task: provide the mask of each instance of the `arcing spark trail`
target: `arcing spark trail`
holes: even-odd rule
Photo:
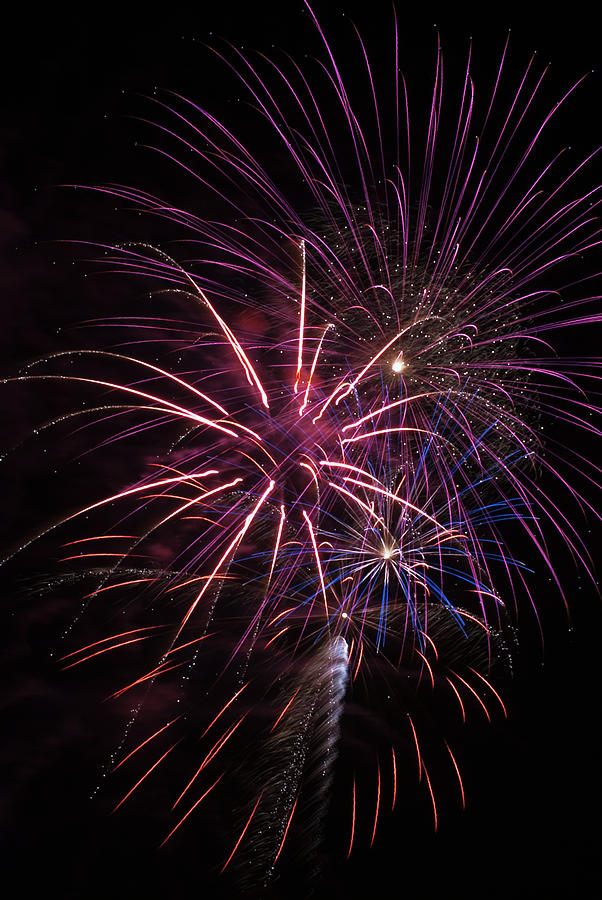
[[[63,655],[64,667],[132,651],[143,665],[112,697],[135,696],[115,767],[146,759],[119,806],[177,754],[184,723],[201,739],[198,766],[182,774],[168,841],[239,766],[231,749],[252,740],[261,750],[249,764],[238,828],[222,864],[235,865],[246,846],[262,847],[253,864],[255,883],[268,879],[288,843],[314,847],[307,810],[322,824],[348,671],[350,690],[376,663],[388,672],[412,670],[419,686],[446,691],[464,719],[467,705],[490,714],[505,707],[489,678],[504,626],[524,599],[535,605],[527,564],[508,541],[507,522],[565,594],[548,546],[559,538],[589,573],[589,555],[561,493],[595,515],[595,506],[567,480],[573,468],[595,483],[596,473],[571,439],[567,445],[543,437],[546,420],[598,435],[591,417],[600,411],[587,392],[596,362],[558,358],[550,341],[554,334],[598,321],[597,296],[579,296],[564,305],[551,274],[599,245],[598,190],[579,186],[593,155],[567,167],[561,154],[536,162],[549,123],[577,84],[542,116],[536,105],[545,75],[529,62],[510,100],[501,92],[508,48],[503,50],[489,98],[481,111],[475,102],[469,53],[453,127],[444,132],[443,57],[439,47],[422,160],[415,162],[405,82],[399,75],[397,31],[393,31],[394,76],[390,98],[379,99],[365,47],[359,42],[370,107],[358,112],[317,21],[326,54],[318,90],[296,62],[250,61],[233,48],[227,59],[296,175],[299,196],[291,199],[241,140],[209,112],[174,94],[157,103],[157,125],[168,148],[159,150],[225,205],[224,221],[207,220],[137,190],[115,186],[99,189],[185,228],[197,258],[182,263],[146,244],[103,248],[114,267],[151,281],[197,311],[197,327],[174,320],[117,320],[107,324],[131,340],[132,328],[141,337],[137,351],[60,353],[32,366],[24,378],[73,383],[104,398],[88,410],[111,434],[103,442],[168,439],[162,462],[123,489],[78,509],[59,525],[100,517],[100,531],[69,541],[64,558],[94,581],[78,617],[102,596],[127,595],[129,627]],[[179,704],[198,675],[208,688],[217,685],[218,706],[194,712],[189,698],[135,742],[151,690],[167,682]],[[395,806],[398,760],[394,741],[385,760],[378,756],[372,837],[387,807]],[[393,729],[410,738],[437,818],[435,793],[420,746],[420,726],[406,710]],[[160,362],[143,341],[178,353],[178,364]],[[450,746],[444,744],[450,771],[464,794],[459,768]],[[356,785],[353,781],[349,853],[356,837]],[[316,759],[326,754],[329,763],[319,779]],[[386,121],[395,121],[391,154]],[[78,375],[62,371],[75,357]],[[368,113],[376,127],[360,127]],[[115,529],[105,524],[117,509]]]

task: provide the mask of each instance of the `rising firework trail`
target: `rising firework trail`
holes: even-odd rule
[[[347,700],[364,704],[387,722],[388,745],[375,748],[370,797],[354,773],[349,781],[344,854],[351,855],[360,839],[371,843],[397,803],[400,767],[414,766],[437,827],[436,770],[446,768],[464,805],[461,765],[444,733],[439,761],[432,762],[419,712],[425,696],[444,697],[460,718],[506,714],[492,671],[507,655],[507,636],[522,605],[538,612],[531,568],[543,567],[568,605],[554,550],[560,542],[579,567],[593,577],[590,556],[573,514],[578,507],[596,517],[597,469],[580,452],[580,434],[597,437],[596,360],[564,358],[554,349],[568,330],[600,321],[581,259],[600,245],[599,189],[583,182],[597,154],[567,164],[563,151],[549,157],[544,137],[580,80],[542,112],[539,101],[546,75],[532,59],[518,76],[508,72],[508,43],[501,54],[486,102],[476,103],[469,52],[458,96],[443,96],[444,52],[436,47],[432,94],[422,134],[412,122],[395,24],[388,35],[394,74],[388,93],[379,93],[368,50],[356,34],[360,85],[357,101],[308,3],[324,58],[316,67],[245,56],[234,47],[216,53],[246,91],[261,126],[289,165],[283,185],[229,124],[181,95],[166,94],[153,100],[159,152],[200,186],[225,211],[221,220],[178,208],[140,190],[114,185],[94,189],[178,225],[190,243],[187,260],[148,244],[105,245],[102,259],[114,269],[151,282],[167,304],[194,312],[194,325],[183,316],[115,319],[102,324],[118,336],[110,350],[64,351],[31,364],[18,379],[58,389],[78,388],[88,405],[53,417],[46,427],[86,424],[100,448],[153,446],[139,458],[138,477],[76,507],[35,537],[61,538],[61,571],[54,583],[86,585],[64,636],[61,666],[70,671],[110,661],[118,680],[109,693],[127,719],[106,771],[130,778],[114,806],[121,809],[163,776],[173,788],[171,819],[161,844],[187,839],[205,809],[227,804],[229,828],[217,867],[248,892],[269,890],[283,863],[315,879]],[[123,625],[76,644],[105,602],[120,606]]]

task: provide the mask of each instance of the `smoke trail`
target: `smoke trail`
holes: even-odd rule
[[[240,864],[239,881],[243,891],[253,893],[261,884],[260,895],[264,896],[278,875],[278,862],[282,854],[286,854],[290,862],[290,849],[294,846],[294,868],[303,867],[303,883],[307,888],[319,873],[318,853],[337,753],[341,715],[347,683],[348,646],[345,640],[338,636],[317,647],[282,694],[285,712],[262,747],[260,766],[256,779],[262,790],[262,798],[254,820],[251,854]],[[289,839],[294,832],[294,841]]]

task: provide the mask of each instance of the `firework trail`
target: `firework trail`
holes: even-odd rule
[[[413,150],[406,83],[397,74],[389,98],[378,98],[367,52],[358,44],[370,105],[359,113],[319,24],[314,20],[325,54],[318,87],[294,61],[249,60],[233,47],[222,58],[240,80],[267,130],[291,162],[297,190],[281,188],[244,143],[210,112],[175,94],[155,101],[161,152],[225,207],[224,221],[208,220],[138,190],[113,185],[99,190],[176,224],[190,235],[191,258],[181,263],[158,248],[135,244],[102,248],[113,269],[151,280],[174,304],[195,309],[194,328],[183,317],[120,319],[104,324],[119,334],[119,348],[60,353],[31,365],[22,378],[63,389],[68,383],[96,398],[85,409],[56,416],[47,425],[85,421],[101,447],[144,440],[164,450],[139,477],[107,496],[89,500],[46,530],[50,536],[69,525],[83,530],[63,544],[68,580],[90,582],[66,635],[65,670],[109,656],[127,677],[110,696],[127,704],[127,725],[109,768],[141,766],[118,807],[171,764],[177,768],[184,734],[194,732],[200,742],[198,766],[182,773],[165,842],[179,839],[197,811],[236,776],[253,788],[222,866],[231,871],[246,863],[240,884],[269,884],[290,840],[309,870],[323,827],[345,692],[358,691],[381,668],[387,680],[411,672],[414,691],[441,690],[461,714],[505,708],[489,677],[519,603],[535,604],[528,572],[537,557],[565,598],[552,553],[558,542],[591,575],[589,552],[570,516],[569,501],[597,516],[591,497],[598,471],[579,452],[579,441],[541,436],[551,419],[572,433],[597,434],[594,361],[560,358],[549,341],[570,327],[600,321],[586,276],[551,287],[550,273],[600,245],[599,188],[582,187],[582,176],[595,154],[567,167],[562,154],[536,162],[543,134],[576,83],[543,115],[537,104],[545,75],[529,62],[509,101],[502,89],[508,48],[504,48],[485,107],[476,105],[469,54],[453,125],[444,127],[443,54],[438,46],[422,156]],[[72,650],[72,634],[100,600],[123,598],[125,626]],[[410,698],[401,692],[390,729],[415,745],[419,771],[437,816],[435,796]],[[372,841],[384,809],[381,783],[395,806],[398,762],[393,739],[385,764],[379,760]],[[159,689],[182,705],[166,702],[145,730],[147,698]],[[233,759],[250,745],[259,749],[241,776]],[[450,771],[463,785],[453,752],[444,740]],[[352,782],[353,812],[349,853],[355,841],[356,784]],[[395,72],[400,72],[396,27],[391,34]],[[202,703],[188,699],[199,684],[204,686]],[[395,121],[390,153],[385,122]],[[580,295],[563,304],[561,290]]]
[[[295,861],[307,886],[319,875],[315,855],[322,837],[321,832],[328,802],[339,735],[339,723],[347,682],[347,645],[343,638],[337,637],[317,647],[305,661],[286,689],[282,712],[261,749],[261,758],[256,776],[245,770],[245,776],[261,796],[261,803],[257,810],[252,854],[241,870],[240,882],[250,892],[259,888],[260,896],[268,888],[275,874],[275,868],[286,841],[291,836],[289,844],[300,857]]]

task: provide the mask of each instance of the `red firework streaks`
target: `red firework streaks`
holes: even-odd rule
[[[236,72],[269,132],[293,164],[299,191],[293,200],[227,125],[179,95],[157,102],[162,135],[178,152],[160,151],[221,200],[231,215],[210,221],[131,188],[99,189],[186,228],[200,256],[184,263],[146,244],[103,248],[117,270],[145,278],[197,310],[196,329],[178,320],[128,319],[107,323],[138,349],[61,353],[34,365],[22,378],[94,390],[95,404],[60,418],[87,416],[109,431],[102,445],[141,437],[162,445],[161,457],[134,482],[71,512],[48,530],[98,519],[100,532],[67,541],[61,563],[83,564],[76,577],[91,579],[75,621],[84,621],[98,597],[123,596],[139,617],[160,620],[120,630],[62,655],[63,669],[130,653],[126,678],[109,698],[135,697],[111,770],[144,757],[143,770],[116,805],[116,810],[174,758],[188,728],[200,743],[196,768],[180,774],[165,844],[240,765],[240,748],[252,739],[260,750],[252,763],[224,871],[249,843],[257,823],[272,815],[271,830],[261,847],[266,879],[294,834],[302,834],[318,755],[334,761],[345,689],[358,692],[382,670],[390,680],[411,670],[415,692],[442,692],[465,712],[507,712],[489,674],[518,601],[535,604],[527,566],[537,555],[565,596],[549,547],[559,538],[589,574],[589,553],[558,492],[595,514],[594,503],[567,480],[573,468],[595,485],[596,472],[576,449],[540,435],[546,419],[598,435],[589,417],[600,412],[590,390],[595,362],[560,358],[553,352],[553,333],[600,320],[591,294],[563,303],[549,272],[599,246],[598,189],[580,188],[582,172],[595,154],[563,170],[559,156],[536,163],[542,134],[577,82],[542,116],[535,107],[544,75],[530,61],[509,102],[502,92],[506,45],[484,110],[477,109],[468,57],[451,142],[443,140],[443,56],[438,47],[422,161],[412,157],[406,83],[396,76],[390,98],[378,98],[368,56],[359,40],[375,125],[365,129],[317,19],[326,54],[319,90],[297,63],[252,62],[233,48],[225,61]],[[369,802],[352,777],[348,856],[357,838],[357,809],[365,801],[372,845],[385,810],[398,802],[399,733],[411,741],[437,826],[437,802],[411,700],[403,693],[390,746],[374,754],[374,786]],[[152,692],[166,683],[180,702],[190,681],[199,678],[217,686],[215,705],[168,715],[134,741]],[[445,739],[445,761],[465,801],[459,764]],[[393,105],[395,126],[391,154],[381,123]],[[160,344],[179,362],[160,363],[154,354]],[[253,711],[261,701],[271,710],[262,722]],[[399,71],[397,32],[392,30],[395,72]],[[76,358],[78,375],[62,371]],[[338,128],[329,123],[334,104]]]

